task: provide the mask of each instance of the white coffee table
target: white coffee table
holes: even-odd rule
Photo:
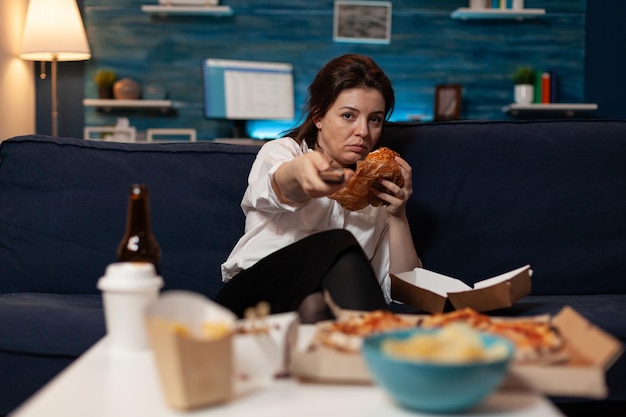
[[[9,417],[34,417],[49,416],[78,417],[161,417],[184,416],[229,417],[250,416],[261,417],[356,416],[415,417],[428,415],[405,410],[392,403],[381,389],[375,386],[334,385],[302,383],[293,379],[281,379],[261,384],[238,387],[236,398],[228,403],[191,412],[183,412],[170,409],[165,402],[151,351],[128,354],[111,353],[106,336],[14,412]],[[480,407],[462,416],[509,417],[552,417],[563,416],[557,408],[541,394],[529,392],[499,392],[492,395]]]

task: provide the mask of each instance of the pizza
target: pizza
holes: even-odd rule
[[[369,312],[352,313],[344,316],[335,321],[322,323],[318,326],[317,337],[318,341],[324,346],[343,352],[359,352],[364,338],[371,335],[389,331],[412,328],[416,327],[417,319],[413,319],[398,315],[392,312],[384,310],[377,310]]]
[[[491,319],[489,316],[477,313],[476,311],[470,308],[464,308],[466,309],[461,309],[448,313],[436,313],[422,318],[419,322],[420,326],[427,327],[442,327],[450,323],[461,322],[477,329],[482,329],[490,323]]]
[[[515,361],[519,363],[541,363],[545,364],[562,362],[567,360],[568,356],[565,350],[565,342],[557,327],[553,325],[547,317],[513,318],[494,318],[477,312],[470,308],[466,308],[447,313],[438,313],[422,318],[418,324],[423,327],[442,327],[451,323],[464,323],[477,330],[505,338],[511,341],[515,348]]]
[[[453,323],[462,323],[475,330],[506,338],[513,343],[515,350],[514,359],[516,363],[552,364],[566,362],[569,358],[564,339],[556,326],[551,323],[548,316],[521,318],[497,318],[479,313],[470,308],[466,308],[447,313],[437,313],[426,316],[402,316],[389,311],[381,310],[349,314],[331,322],[325,322],[318,325],[316,336],[317,343],[340,352],[355,353],[359,352],[364,338],[371,335],[391,331],[417,327],[434,328],[441,328]]]

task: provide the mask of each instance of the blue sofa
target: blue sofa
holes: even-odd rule
[[[105,334],[101,298],[95,284],[108,264],[115,261],[115,250],[124,231],[128,188],[133,181],[149,185],[153,228],[162,249],[162,272],[166,289],[188,289],[213,297],[221,287],[219,267],[243,231],[243,219],[239,204],[258,147],[211,143],[127,144],[41,136],[22,136],[0,142],[0,375],[0,416],[11,411]],[[532,293],[510,308],[492,314],[521,315],[556,312],[569,304],[592,322],[625,342],[626,318],[622,311],[626,304],[626,121],[574,120],[389,124],[380,143],[397,150],[414,168],[414,193],[407,207],[416,245],[426,268],[472,282],[530,263],[534,271]],[[610,396],[602,401],[579,398],[554,398],[565,410],[626,410],[626,359],[622,356],[607,373]],[[395,306],[401,311],[412,311],[406,306]]]

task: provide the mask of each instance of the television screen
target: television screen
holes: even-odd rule
[[[216,59],[205,59],[203,71],[204,83],[204,113],[206,118],[217,118],[233,120],[270,120],[293,119],[295,112],[294,99],[293,66],[288,63],[264,62]]]

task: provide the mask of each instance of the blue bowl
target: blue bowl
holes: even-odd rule
[[[513,346],[508,340],[483,333],[478,333],[484,347],[489,347],[496,343],[505,344],[507,353],[503,359],[488,361],[461,363],[441,363],[394,358],[381,350],[382,341],[390,338],[397,339],[407,339],[417,334],[431,334],[440,330],[434,329],[412,329],[410,330],[379,334],[365,339],[362,348],[362,353],[375,382],[383,388],[396,403],[407,408],[425,412],[446,413],[466,411],[479,403],[500,385],[506,375],[509,363],[513,355]]]

